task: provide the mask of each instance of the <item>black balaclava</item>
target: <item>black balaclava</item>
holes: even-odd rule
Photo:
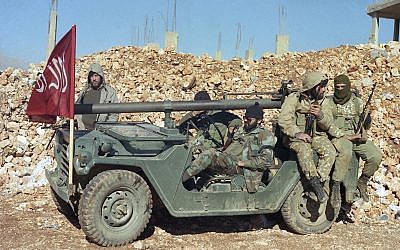
[[[196,93],[194,97],[194,100],[197,101],[206,101],[211,100],[210,96],[207,91],[200,91]]]
[[[348,76],[341,74],[343,75],[339,75],[334,78],[334,87],[335,85],[334,92],[334,96],[333,98],[335,103],[343,105],[345,103],[350,99],[352,93],[351,90],[351,85],[350,80],[348,77]],[[347,85],[342,89],[340,90],[336,89],[336,84],[340,84],[338,83],[345,84]]]

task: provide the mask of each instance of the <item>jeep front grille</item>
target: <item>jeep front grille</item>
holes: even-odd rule
[[[58,174],[57,185],[60,186],[66,186],[68,182],[68,169],[69,165],[68,161],[69,153],[69,143],[66,141],[61,137],[57,140],[56,150],[57,170]]]

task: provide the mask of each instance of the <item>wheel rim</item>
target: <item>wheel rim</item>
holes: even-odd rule
[[[313,192],[303,192],[301,196],[300,198],[299,196],[298,209],[299,212],[303,218],[311,221],[315,221],[322,215],[325,210],[326,206],[326,202],[322,203],[318,203],[316,196]]]
[[[322,203],[318,202],[315,193],[311,191],[304,191],[304,189],[298,197],[297,202],[297,209],[302,219],[305,223],[310,224],[319,223],[319,222],[324,220],[327,203],[327,202]]]
[[[130,220],[136,216],[133,201],[133,196],[134,197],[132,192],[128,190],[119,190],[113,192],[107,196],[103,203],[102,210],[102,217],[105,224],[111,227],[120,227],[128,224]]]

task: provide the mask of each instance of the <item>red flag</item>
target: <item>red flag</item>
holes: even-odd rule
[[[45,69],[36,82],[33,89],[27,108],[26,113],[32,121],[36,122],[55,123],[57,116],[61,116],[74,119],[75,64],[76,29],[74,24],[71,29],[57,44],[53,50],[47,62]]]

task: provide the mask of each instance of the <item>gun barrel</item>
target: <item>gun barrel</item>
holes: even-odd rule
[[[252,99],[240,100],[236,99],[234,100],[222,100],[200,101],[171,101],[147,102],[116,103],[90,104],[75,104],[75,114],[89,114],[112,113],[129,113],[152,112],[162,112],[185,111],[214,110],[230,110],[245,109],[257,102],[259,103],[262,108],[271,109],[281,107],[281,103],[278,99],[277,101],[268,99]]]

